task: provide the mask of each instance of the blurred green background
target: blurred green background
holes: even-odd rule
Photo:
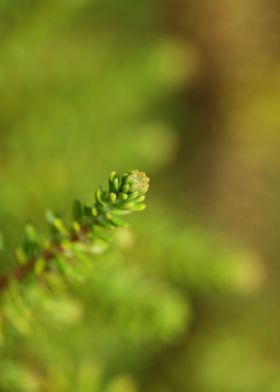
[[[49,206],[67,217],[74,197],[90,200],[97,185],[103,183],[109,171],[139,168],[148,172],[152,184],[146,212],[130,219],[132,230],[120,232],[117,247],[98,259],[92,278],[78,290],[74,298],[61,298],[42,304],[42,320],[39,328],[31,332],[22,325],[18,328],[24,335],[0,346],[0,391],[8,392],[280,392],[279,238],[280,97],[280,4],[274,0],[223,1],[167,0],[118,1],[114,0],[0,0],[0,37],[1,47],[0,70],[0,229],[5,247],[0,256],[0,271],[5,272],[13,262],[9,253],[20,242],[24,223],[30,218],[45,233],[44,212]]]

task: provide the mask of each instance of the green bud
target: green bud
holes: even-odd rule
[[[67,230],[64,225],[61,219],[57,218],[56,217],[53,221],[53,225],[59,233],[64,234],[62,235],[67,235]]]
[[[72,224],[72,228],[75,233],[78,234],[80,233],[81,228],[79,223],[74,221]]]
[[[92,215],[92,210],[93,208],[91,204],[90,203],[86,203],[84,206],[84,214],[88,217],[92,217],[93,213]]]
[[[132,200],[136,199],[139,195],[139,193],[140,192],[136,191],[134,192],[129,195],[129,199]]]
[[[101,187],[98,187],[95,194],[96,199],[97,203],[103,206],[105,205],[105,203],[102,199],[103,192]]]
[[[116,193],[111,192],[109,195],[109,198],[111,202],[115,202],[117,198],[117,197]]]
[[[108,212],[105,214],[106,219],[111,220],[112,218],[112,214]]]
[[[134,201],[137,203],[141,203],[145,200],[146,196],[144,195],[143,195],[139,197]]]
[[[125,179],[125,181],[124,179],[125,184],[129,184],[129,185],[133,183],[133,175],[128,175]]]
[[[127,210],[132,210],[134,206],[134,203],[132,202],[127,202],[129,203],[125,203],[121,208]]]
[[[38,236],[36,230],[34,226],[30,224],[27,224],[25,227],[25,240],[29,242],[36,243],[38,240]]]
[[[130,188],[130,185],[128,184],[126,184],[122,186],[122,192],[124,193],[128,193]]]
[[[34,267],[34,271],[37,276],[40,276],[44,270],[45,269],[46,261],[42,258],[40,258],[36,260]]]
[[[122,200],[127,200],[128,199],[128,195],[125,193],[119,193],[119,198]]]
[[[138,212],[143,211],[146,207],[146,205],[144,204],[135,204],[133,208],[133,211],[137,211]]]
[[[112,182],[114,181],[114,177],[115,178],[117,173],[115,172],[117,171],[112,171],[109,176],[109,181]]]
[[[113,182],[113,184],[115,192],[117,192],[118,194],[119,188],[119,179],[117,178],[115,178]]]
[[[23,264],[22,265],[26,263],[28,259],[26,254],[24,250],[20,247],[18,248],[17,248],[15,252],[15,256],[19,264]]]
[[[111,219],[115,226],[118,227],[126,227],[127,225],[128,224],[117,216],[118,215],[113,214],[112,219]]]
[[[110,173],[109,178],[109,192],[114,192],[114,180],[117,175],[116,171],[114,171]]]
[[[92,211],[92,214],[95,218],[98,214],[98,211],[96,207],[93,207],[91,211]]]
[[[35,228],[32,224],[27,224],[25,227],[23,243],[23,249],[24,251],[28,257],[34,256],[38,254],[40,248],[39,243],[39,238],[37,232]]]

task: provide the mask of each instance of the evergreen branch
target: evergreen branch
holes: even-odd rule
[[[69,227],[64,223],[62,219],[49,211],[45,214],[50,228],[50,238],[46,241],[42,240],[34,226],[30,224],[25,225],[24,237],[22,246],[16,250],[15,254],[18,265],[9,275],[0,277],[0,291],[8,286],[11,281],[19,281],[33,272],[37,275],[41,275],[45,271],[50,270],[54,263],[57,270],[61,273],[67,275],[68,268],[66,260],[78,258],[80,262],[82,253],[101,253],[109,242],[111,230],[127,224],[120,218],[124,215],[137,211],[141,211],[145,208],[144,199],[149,187],[149,179],[144,172],[134,170],[119,174],[116,172],[112,172],[109,177],[109,185],[106,191],[100,185],[95,192],[95,201],[92,203],[86,203],[82,204],[80,200],[76,200],[73,205],[73,221]]]

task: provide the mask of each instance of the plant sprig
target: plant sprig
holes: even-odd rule
[[[31,274],[41,275],[46,271],[53,269],[63,274],[67,274],[71,269],[73,259],[78,259],[78,262],[84,262],[83,253],[101,253],[109,243],[112,229],[127,225],[122,217],[127,214],[145,209],[145,196],[149,187],[149,179],[144,172],[133,170],[120,174],[114,171],[110,174],[108,187],[105,191],[100,185],[96,190],[94,203],[86,203],[76,200],[73,205],[73,220],[70,225],[66,225],[62,219],[50,211],[45,214],[50,230],[50,236],[48,240],[43,240],[32,223],[25,226],[23,244],[15,253],[17,265],[7,276],[0,277],[0,289],[7,287],[11,281],[19,281]]]

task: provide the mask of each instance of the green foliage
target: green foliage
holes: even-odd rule
[[[139,2],[108,0],[57,0],[1,1],[0,120],[1,143],[0,152],[0,249],[1,290],[0,326],[0,392],[213,392],[249,392],[277,391],[280,371],[273,360],[266,361],[263,356],[276,358],[277,325],[269,347],[265,342],[259,347],[257,330],[269,330],[269,321],[262,323],[246,314],[240,315],[240,304],[260,291],[265,275],[263,259],[249,246],[228,238],[204,212],[217,196],[216,182],[214,195],[198,195],[194,192],[200,149],[203,154],[211,148],[200,148],[199,141],[206,133],[198,124],[208,110],[198,114],[198,123],[193,123],[194,102],[201,102],[204,109],[208,107],[207,94],[202,97],[203,84],[196,88],[201,69],[207,71],[208,64],[192,42],[183,42],[166,30],[167,20],[173,13],[161,1],[145,0]],[[148,210],[143,214],[131,214],[134,230],[126,229],[126,214],[143,209],[147,180],[137,171],[110,175],[108,189],[98,187],[95,197],[86,202],[74,201],[72,219],[66,219],[68,206],[78,195],[84,201],[93,191],[93,178],[98,184],[113,166],[122,172],[128,167],[141,167],[153,176]],[[57,206],[57,213],[47,212],[48,232],[40,214],[51,205]],[[27,217],[32,221],[25,227],[22,246],[12,253],[22,236],[21,228]],[[214,166],[220,169],[221,150],[218,154],[213,153]],[[237,302],[238,313],[231,319],[229,308]],[[200,170],[205,185],[210,179],[207,170]],[[185,92],[190,81],[195,100]],[[262,314],[278,312],[263,305]],[[207,143],[214,141],[207,123]],[[239,339],[242,328],[249,332]],[[232,327],[232,331],[226,331],[226,322]],[[266,382],[273,379],[274,389]],[[247,373],[247,361],[253,370]]]
[[[73,215],[73,220],[69,227],[49,210],[46,215],[50,230],[50,240],[42,240],[33,225],[27,224],[25,228],[22,248],[17,249],[16,253],[17,261],[19,265],[6,276],[0,277],[0,289],[4,290],[2,320],[7,319],[20,333],[30,333],[30,324],[32,320],[31,307],[35,308],[36,313],[38,317],[38,304],[46,310],[44,303],[49,304],[54,316],[61,314],[58,297],[52,305],[50,297],[45,302],[41,293],[33,287],[36,283],[46,285],[49,289],[53,287],[54,274],[58,274],[74,281],[84,280],[87,274],[92,268],[92,263],[85,255],[90,254],[96,254],[104,252],[110,239],[112,229],[123,226],[124,222],[119,219],[119,215],[126,215],[136,211],[140,211],[145,208],[144,199],[149,187],[149,179],[144,173],[137,170],[132,170],[121,175],[114,172],[110,173],[108,190],[103,190],[102,187],[98,187],[95,194],[95,202],[82,204],[79,200],[74,202]],[[77,313],[68,304],[66,299],[62,298],[62,307],[64,316],[70,313],[70,318]],[[50,289],[48,295],[52,294]]]

